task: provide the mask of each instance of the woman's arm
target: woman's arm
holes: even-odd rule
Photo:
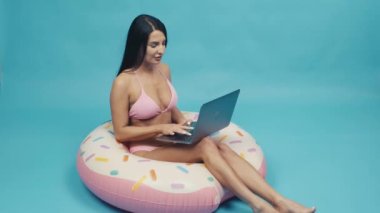
[[[175,123],[183,125],[188,125],[187,123],[189,120],[185,118],[185,117],[180,110],[176,107],[172,109],[172,122]]]

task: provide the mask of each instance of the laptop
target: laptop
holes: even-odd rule
[[[189,124],[194,128],[189,131],[191,135],[178,134],[170,135],[166,135],[160,136],[156,138],[158,141],[175,143],[186,144],[194,144],[198,142],[203,138],[216,132],[228,126],[231,120],[232,116],[240,91],[239,89],[215,99],[204,104],[202,106],[199,113],[198,120]]]

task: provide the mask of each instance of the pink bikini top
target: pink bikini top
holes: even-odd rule
[[[132,118],[139,120],[144,120],[152,118],[162,113],[170,110],[176,106],[177,100],[177,96],[176,92],[174,88],[168,79],[160,72],[162,76],[166,79],[168,85],[171,93],[171,99],[167,107],[163,110],[161,110],[161,109],[157,103],[150,97],[145,93],[143,86],[139,79],[137,75],[136,74],[137,81],[138,81],[141,88],[141,93],[139,97],[135,103],[131,106],[129,113],[129,117]]]

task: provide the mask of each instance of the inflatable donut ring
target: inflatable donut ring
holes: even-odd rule
[[[82,143],[77,158],[77,168],[83,182],[96,196],[112,205],[125,210],[133,212],[212,212],[218,207],[220,203],[232,197],[232,193],[222,187],[217,180],[202,163],[179,163],[151,160],[131,154],[126,146],[116,141],[114,137],[112,124],[110,121],[101,125],[91,132]],[[227,144],[239,155],[256,168],[264,178],[266,170],[265,160],[262,151],[252,136],[231,122],[229,126],[210,136],[216,141]],[[197,113],[183,112],[187,118],[197,119]]]

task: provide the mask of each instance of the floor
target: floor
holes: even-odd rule
[[[292,106],[255,106],[249,107],[241,105],[237,106],[234,122],[239,124],[254,135],[266,155],[268,166],[267,180],[276,189],[285,195],[309,206],[316,205],[321,212],[370,212],[374,210],[379,188],[377,181],[380,177],[377,153],[379,149],[380,133],[379,134],[380,122],[379,104],[355,106],[306,107]],[[115,212],[119,211],[101,201],[88,191],[79,178],[75,166],[75,158],[80,143],[91,129],[107,119],[103,111],[57,110],[19,110],[2,110],[1,128],[2,148],[0,165],[3,171],[1,175],[2,188],[1,197],[6,200],[1,206],[2,212],[40,211],[42,207],[43,211],[77,212]],[[217,212],[250,212],[248,205],[237,199],[233,199],[221,205]]]

